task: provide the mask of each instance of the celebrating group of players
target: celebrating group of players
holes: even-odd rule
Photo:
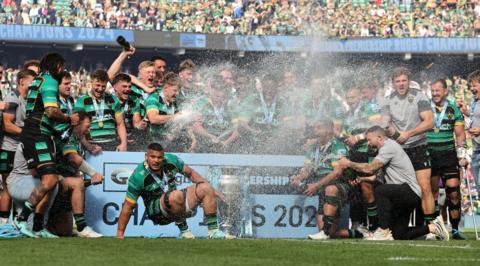
[[[440,238],[447,241],[450,237],[439,209],[437,200],[440,183],[444,186],[446,194],[446,204],[452,229],[452,239],[464,239],[458,228],[461,217],[461,205],[460,180],[468,163],[467,156],[466,129],[472,138],[473,147],[472,168],[474,175],[478,181],[478,154],[480,130],[480,113],[475,106],[480,96],[480,71],[472,72],[469,77],[469,87],[474,99],[469,110],[465,101],[453,101],[447,98],[449,92],[446,81],[442,79],[434,81],[431,85],[431,100],[421,91],[410,87],[410,72],[404,68],[393,69],[391,77],[394,89],[392,93],[377,104],[373,101],[360,101],[358,88],[348,89],[346,96],[349,110],[343,122],[341,135],[335,133],[334,121],[328,119],[318,121],[315,127],[315,138],[311,139],[312,147],[304,166],[299,173],[291,178],[294,185],[302,186],[306,195],[319,195],[319,204],[317,221],[320,232],[308,237],[312,239],[325,239],[339,237],[361,237],[371,240],[414,239],[424,236],[430,239]],[[350,208],[350,217],[354,226],[350,230],[340,227],[340,210],[349,204]],[[411,216],[415,211],[417,219],[412,223]],[[464,117],[469,117],[470,123],[466,127]]]
[[[161,87],[154,87],[154,62],[146,61],[140,64],[140,79],[114,70],[126,57],[134,52],[134,48],[122,53],[109,70],[98,70],[92,73],[91,91],[75,100],[71,95],[71,76],[65,69],[66,61],[58,53],[49,53],[38,62],[30,62],[18,73],[16,89],[10,91],[2,104],[4,131],[0,163],[3,185],[0,208],[0,223],[7,223],[11,214],[12,200],[17,209],[13,224],[24,236],[51,238],[75,234],[81,237],[102,237],[87,225],[84,214],[84,194],[86,185],[102,183],[104,178],[81,157],[85,151],[95,156],[103,151],[126,151],[129,145],[144,145],[142,135],[147,127],[159,134],[150,136],[145,161],[140,164],[129,179],[127,196],[119,221],[118,237],[122,238],[131,213],[139,196],[143,198],[150,219],[156,224],[166,224],[174,222],[179,226],[181,238],[193,238],[185,219],[195,214],[196,207],[201,203],[204,210],[209,238],[233,238],[218,229],[216,198],[223,199],[223,195],[215,191],[201,176],[173,154],[165,154],[166,141],[162,125],[175,118],[176,106],[175,100],[179,89],[178,74],[167,73],[160,80]],[[176,190],[175,177],[179,172],[191,179],[194,185],[181,191]],[[113,85],[114,95],[106,92],[108,81]],[[144,88],[131,87],[132,79]],[[134,133],[136,141],[129,141],[128,136]],[[82,174],[90,176],[89,180],[82,179]],[[48,220],[44,215],[48,210]],[[146,109],[140,106],[146,104]]]
[[[253,80],[228,68],[204,75],[201,82],[194,82],[196,68],[191,60],[182,61],[177,73],[166,72],[167,62],[162,56],[140,63],[137,76],[119,72],[123,62],[135,54],[135,48],[123,51],[107,70],[97,70],[91,74],[91,90],[75,99],[71,96],[72,76],[65,70],[66,61],[57,53],[46,54],[39,62],[31,61],[18,73],[16,90],[11,90],[2,103],[4,136],[0,156],[0,170],[3,186],[0,202],[0,223],[7,223],[12,200],[19,210],[14,224],[25,235],[32,237],[55,237],[74,233],[82,237],[101,237],[86,222],[84,215],[84,185],[101,183],[104,178],[83,159],[84,152],[96,155],[103,151],[147,150],[144,161],[135,170],[129,179],[126,199],[119,219],[117,236],[122,238],[132,210],[138,198],[142,196],[149,218],[156,224],[176,223],[182,238],[195,238],[188,228],[187,218],[195,214],[195,209],[202,203],[210,238],[233,238],[218,229],[216,198],[223,199],[223,195],[211,187],[206,180],[176,156],[164,151],[237,152],[253,152],[280,154],[294,150],[298,154],[308,150],[305,165],[292,179],[292,184],[301,187],[306,195],[320,197],[317,219],[320,233],[308,236],[312,239],[324,239],[340,237],[362,237],[375,240],[412,239],[423,235],[449,239],[437,202],[440,179],[447,195],[446,203],[454,239],[463,239],[458,229],[460,218],[460,191],[461,169],[468,165],[465,128],[473,139],[472,169],[476,178],[480,167],[480,111],[475,107],[480,94],[480,70],[469,75],[469,87],[475,98],[471,104],[447,99],[449,91],[445,80],[439,79],[431,84],[431,100],[421,91],[410,87],[410,72],[404,68],[396,68],[391,75],[394,91],[386,98],[378,97],[374,87],[364,84],[353,84],[346,92],[347,111],[343,111],[342,103],[322,86],[322,79],[311,79],[310,89],[322,91],[313,97],[294,88],[296,84],[289,71],[285,72],[283,82],[272,74]],[[187,189],[177,190],[175,180],[177,172],[187,176],[194,184]],[[352,229],[341,227],[340,210],[349,206]],[[414,227],[410,226],[410,213],[418,212]],[[80,173],[92,177],[86,184]],[[470,126],[465,125],[464,116],[470,117]],[[43,215],[49,210],[47,223]],[[32,227],[28,221],[33,216]]]

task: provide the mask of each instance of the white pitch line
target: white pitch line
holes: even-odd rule
[[[324,240],[320,241],[308,240],[299,240],[301,241],[305,241],[314,243],[333,244],[341,244],[364,245],[370,245],[393,246],[404,246],[419,247],[434,248],[457,249],[479,250],[480,248],[475,248],[469,245],[460,246],[448,245],[426,244],[420,244],[400,242],[389,242],[391,243],[383,242],[360,241],[353,241],[355,242],[350,241],[334,240]]]
[[[408,257],[390,257],[385,260],[394,261],[439,261],[464,262],[480,262],[480,259],[457,258],[428,258]]]

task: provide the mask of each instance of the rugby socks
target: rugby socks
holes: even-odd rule
[[[334,216],[330,216],[324,215],[323,218],[324,225],[323,226],[323,230],[326,235],[329,235],[330,233],[331,228],[335,220],[335,218]]]
[[[33,224],[33,228],[32,228],[34,232],[38,232],[42,230],[44,227],[44,215],[40,213],[35,213],[34,216]]]
[[[355,229],[350,229],[348,230],[349,234],[349,238],[355,238],[360,239],[364,237],[364,235],[360,232]]]
[[[73,214],[74,219],[77,227],[77,231],[79,232],[83,231],[83,230],[86,226],[86,221],[84,215],[84,213],[79,213],[81,214]]]
[[[452,230],[454,230],[458,231],[458,227],[460,222],[461,216],[461,205],[460,201],[455,204],[451,202],[449,204],[449,210],[450,214],[449,218],[451,224]],[[458,218],[452,218],[452,217],[451,213],[454,211],[458,211]]]
[[[372,231],[373,231],[377,229],[379,225],[378,212],[376,203],[375,201],[371,203],[367,203],[367,214],[369,221],[369,230]]]
[[[8,219],[10,215],[10,212],[8,211],[0,211],[0,218],[4,218]]]
[[[440,207],[438,203],[438,200],[435,200],[435,217],[439,216],[440,214]]]
[[[433,214],[424,214],[424,220],[426,224],[428,224],[432,223],[433,219],[434,221],[437,216],[436,217],[434,212]]]
[[[25,222],[29,219],[28,218],[33,211],[33,207],[31,203],[27,201],[26,201],[23,206],[21,213],[19,215],[17,220],[21,222]]]
[[[215,214],[205,214],[204,219],[205,217],[205,222],[209,231],[212,230],[218,229],[217,215]]]
[[[186,220],[185,220],[181,222],[177,222],[175,223],[178,228],[179,228],[180,232],[184,232],[188,231],[188,226]]]

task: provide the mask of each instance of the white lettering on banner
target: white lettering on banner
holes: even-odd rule
[[[288,176],[250,176],[249,180],[249,184],[252,185],[275,185],[280,186],[287,185],[290,181]]]

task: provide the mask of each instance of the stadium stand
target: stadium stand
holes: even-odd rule
[[[454,0],[442,1],[430,0],[408,1],[357,0],[297,1],[241,1],[144,1],[68,1],[64,0],[46,1],[19,1],[5,0],[0,5],[0,24],[49,25],[75,27],[125,29],[152,31],[205,33],[218,34],[269,35],[303,35],[320,34],[325,36],[339,38],[380,37],[384,38],[395,37],[480,37],[480,1]]]

